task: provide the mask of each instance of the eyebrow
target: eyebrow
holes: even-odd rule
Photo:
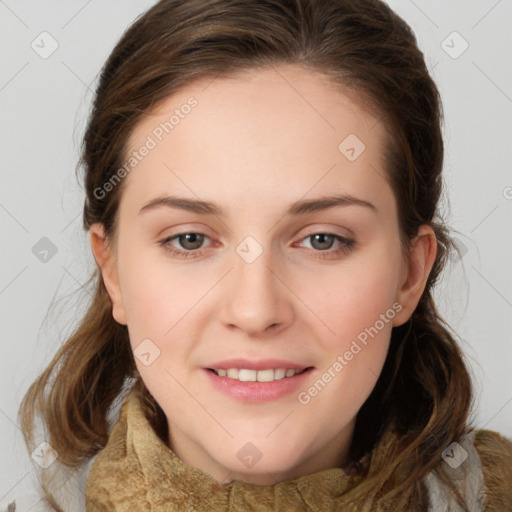
[[[368,208],[376,213],[378,212],[377,208],[371,202],[356,198],[350,195],[330,195],[314,199],[308,200],[300,200],[292,204],[286,213],[287,215],[298,216],[314,212],[321,211],[337,207],[355,206],[359,206]],[[157,197],[150,201],[141,208],[139,214],[162,207],[184,210],[205,215],[214,215],[223,216],[224,212],[220,206],[212,202],[185,198],[173,196]]]

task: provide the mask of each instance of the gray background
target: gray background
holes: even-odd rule
[[[0,502],[17,496],[29,486],[31,461],[26,452],[17,420],[17,407],[27,387],[45,366],[80,317],[88,292],[83,286],[94,265],[87,237],[81,226],[82,190],[75,176],[80,142],[98,71],[123,31],[153,1],[137,0],[0,1],[0,97],[2,112],[0,119],[1,168],[0,215],[2,242],[0,275],[1,345],[0,459],[1,463]],[[508,0],[451,1],[439,0],[395,0],[388,2],[413,27],[444,101],[446,154],[445,175],[447,190],[443,208],[449,223],[455,230],[463,259],[453,259],[437,294],[441,311],[457,333],[471,365],[476,387],[475,425],[512,436],[512,342],[511,335],[512,289],[510,265],[512,250],[512,177],[510,166],[512,159],[512,71],[512,2]],[[45,55],[54,44],[59,45],[52,55]],[[46,314],[53,299],[54,308]]]

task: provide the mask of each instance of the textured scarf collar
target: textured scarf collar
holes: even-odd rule
[[[124,404],[119,420],[110,434],[107,445],[98,455],[89,472],[86,491],[86,512],[162,512],[166,511],[195,512],[297,511],[322,512],[341,510],[348,512],[369,510],[377,512],[391,509],[373,502],[371,508],[363,502],[347,500],[346,494],[360,482],[360,476],[349,476],[340,468],[332,468],[309,475],[265,486],[254,485],[238,481],[220,485],[208,474],[183,462],[174,453],[157,435],[143,413],[141,398],[132,391]],[[372,459],[378,458],[379,445],[372,452]],[[406,510],[399,506],[393,510]]]

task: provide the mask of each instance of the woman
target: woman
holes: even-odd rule
[[[451,246],[448,231],[437,214],[443,157],[440,99],[410,28],[381,1],[164,1],[157,3],[124,34],[103,69],[83,145],[86,197],[83,217],[98,268],[96,295],[79,327],[27,393],[20,411],[28,448],[40,446],[45,504],[55,510],[373,510],[512,510],[512,444],[496,433],[473,429],[468,421],[472,396],[470,380],[459,347],[437,311],[431,294]],[[41,415],[47,428],[46,445],[36,445],[33,426],[35,413]],[[65,478],[81,468],[76,486]]]

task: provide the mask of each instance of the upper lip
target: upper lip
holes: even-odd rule
[[[278,368],[286,369],[303,370],[310,367],[309,365],[304,365],[299,363],[276,359],[250,360],[240,358],[236,359],[232,359],[219,361],[205,367],[213,370],[234,368],[241,369],[260,370],[271,369],[280,369]]]

